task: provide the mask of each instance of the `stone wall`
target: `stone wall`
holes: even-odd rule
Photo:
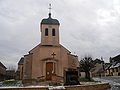
[[[64,90],[108,90],[106,89],[110,87],[109,83],[103,83],[101,84],[88,85],[84,85],[70,86],[65,86],[65,89]],[[47,87],[27,87],[23,88],[0,88],[0,90],[49,90],[49,88]],[[53,90],[57,90],[57,89],[53,89]],[[59,89],[59,90],[63,90],[62,89]]]
[[[68,86],[67,85],[66,90],[108,90],[106,89],[110,87],[109,83],[105,83],[103,84],[98,84],[90,85],[86,85],[72,86]]]

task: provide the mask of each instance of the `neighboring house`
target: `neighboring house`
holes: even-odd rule
[[[7,69],[0,61],[0,81],[5,80],[6,76],[6,69]]]
[[[84,70],[79,70],[79,74],[80,78],[85,78],[86,75]],[[92,77],[91,72],[90,73],[90,77]]]
[[[109,69],[111,65],[109,62],[105,68],[105,76],[110,76],[110,69]]]
[[[113,75],[116,76],[120,76],[120,63],[116,63],[116,65],[114,67],[114,71]]]
[[[106,71],[106,76],[120,76],[120,55],[118,55],[114,57],[110,57],[110,65],[105,69]]]
[[[106,75],[108,71],[105,71],[105,68],[106,70],[109,65],[110,67],[110,63],[103,63],[105,62],[101,59],[102,60],[98,59],[95,59],[93,63],[94,63],[95,67],[91,69],[92,77],[98,77],[99,75],[99,77],[103,76],[107,76]]]
[[[101,63],[96,63],[94,68],[91,70],[92,76],[92,77],[103,76],[104,76],[103,64]]]
[[[120,63],[117,63],[116,62],[112,63],[109,67],[106,68],[106,76],[120,76]]]
[[[18,64],[18,68],[16,72],[16,79],[18,80],[22,80],[23,78],[23,68],[24,58],[23,57],[19,60]]]
[[[99,59],[94,59],[96,60],[93,60],[92,64],[93,62],[94,66],[90,71],[90,75],[91,77],[104,76],[105,75],[104,70],[105,64],[104,66],[104,61]],[[83,71],[81,67],[79,71],[80,73],[80,78],[84,78],[85,76],[85,72],[84,69]]]
[[[79,74],[80,78],[85,78],[85,71],[81,68],[79,68]]]
[[[92,77],[103,76],[104,76],[104,61],[99,59],[95,59],[93,62],[95,66],[93,66],[95,67],[91,69],[91,71]]]
[[[7,75],[6,79],[15,79],[15,70],[6,70],[6,77]]]
[[[112,63],[116,62],[120,63],[120,55],[118,55],[114,57],[110,57],[110,63]]]

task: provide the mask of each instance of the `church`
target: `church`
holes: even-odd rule
[[[30,50],[28,54],[24,55],[21,60],[20,60],[18,64],[18,68],[17,72],[21,73],[19,74],[20,80],[21,78],[24,82],[25,83],[35,83],[39,81],[52,81],[63,82],[66,78],[65,79],[66,71],[71,70],[77,71],[79,66],[78,57],[77,55],[70,54],[72,53],[62,45],[60,44],[59,39],[59,30],[60,24],[58,20],[51,17],[51,12],[49,12],[48,17],[48,18],[43,19],[40,24],[41,39],[41,43],[35,47],[31,50]]]

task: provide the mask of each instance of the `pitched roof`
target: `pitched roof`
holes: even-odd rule
[[[114,66],[118,63],[114,62],[110,67],[111,68],[109,69],[114,68]]]
[[[22,57],[18,63],[18,65],[20,65],[24,63],[24,58]]]
[[[98,63],[99,64],[103,64],[105,62],[97,58],[93,61],[94,64]]]
[[[0,61],[0,66],[6,69],[8,69],[3,65]]]
[[[111,66],[111,64],[109,64],[105,66],[105,70],[109,69]]]
[[[120,62],[120,55],[118,55],[112,58],[111,59],[115,61],[113,62]]]
[[[113,67],[120,67],[120,63],[118,63]]]

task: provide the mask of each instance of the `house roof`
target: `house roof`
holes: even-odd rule
[[[103,64],[105,62],[97,58],[92,62],[95,64],[99,63],[97,64]]]
[[[112,65],[111,64],[110,69],[115,67],[113,66],[115,65]]]
[[[120,63],[118,63],[113,67],[120,67]]]
[[[105,67],[105,70],[109,69],[111,66],[112,65],[109,65]]]
[[[115,61],[113,62],[120,62],[120,55],[118,55],[112,58],[111,59]]]
[[[0,67],[2,67],[6,69],[8,69],[3,65],[0,61]]]
[[[115,65],[118,63],[114,62],[110,67],[110,69],[113,68],[115,68]]]
[[[24,63],[24,58],[22,57],[18,63],[18,65],[20,65]]]

